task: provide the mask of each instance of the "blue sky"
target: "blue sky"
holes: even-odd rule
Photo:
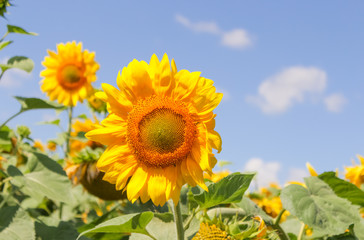
[[[104,82],[116,86],[116,75],[120,69],[134,59],[148,61],[154,52],[161,58],[164,53],[175,59],[178,68],[202,72],[202,76],[212,79],[219,91],[226,95],[217,109],[217,129],[223,138],[223,151],[217,155],[218,159],[233,162],[228,167],[232,172],[260,168],[260,185],[276,180],[283,183],[287,180],[292,180],[305,174],[305,162],[309,162],[320,172],[337,168],[342,171],[344,166],[350,165],[356,154],[364,154],[362,138],[364,131],[364,33],[362,29],[364,25],[364,3],[360,1],[248,1],[186,1],[182,2],[162,1],[75,1],[32,1],[20,0],[14,2],[16,6],[8,9],[7,21],[1,19],[1,27],[7,23],[21,26],[27,30],[38,33],[36,37],[21,35],[7,36],[15,42],[1,52],[0,62],[14,55],[26,55],[35,61],[34,72],[29,75],[15,71],[6,73],[0,83],[0,119],[1,123],[18,110],[19,105],[11,96],[46,97],[39,89],[39,73],[43,68],[41,63],[46,55],[46,49],[56,50],[56,44],[73,40],[82,41],[85,49],[96,52],[96,59],[101,67],[97,74],[98,79],[93,86],[98,87]],[[10,126],[25,124],[31,127],[34,138],[45,140],[56,137],[57,128],[53,126],[40,126],[35,123],[57,117],[53,111],[39,110],[24,114],[10,122]],[[87,111],[83,106],[77,106],[76,114]],[[60,118],[65,119],[65,114],[60,114]]]

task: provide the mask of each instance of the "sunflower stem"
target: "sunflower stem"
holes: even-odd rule
[[[68,116],[68,127],[66,139],[66,144],[65,157],[67,157],[70,151],[70,141],[72,125],[72,119],[73,107],[71,107],[73,106],[69,107]]]
[[[286,209],[283,208],[279,213],[277,217],[274,221],[274,225],[278,225],[279,224],[281,219],[283,215],[286,210]]]
[[[23,112],[21,109],[20,111],[12,116],[8,119],[0,126],[0,130],[11,120],[22,113]]]
[[[303,238],[305,225],[303,222],[298,236],[297,240],[302,240]]]
[[[180,205],[178,202],[177,206],[173,201],[173,208],[174,220],[176,225],[177,233],[177,240],[185,240],[184,235],[184,230],[182,216]]]

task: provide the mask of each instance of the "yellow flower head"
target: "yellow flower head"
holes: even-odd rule
[[[207,179],[208,179],[215,183],[219,181],[230,174],[230,171],[228,170],[224,170],[222,171],[221,171],[209,174],[208,173],[204,173],[204,178]]]
[[[107,111],[106,107],[106,103],[99,98],[94,94],[100,90],[94,90],[94,93],[90,95],[87,99],[88,103],[88,106],[94,111],[100,113],[106,113]]]
[[[352,183],[356,185],[359,189],[364,182],[364,157],[357,155],[357,156],[361,163],[361,165],[356,165],[352,167],[346,167],[345,170],[346,170],[345,177],[347,179]]]
[[[202,222],[200,225],[200,229],[192,239],[193,240],[226,240],[231,239],[231,238],[226,231],[224,231],[214,224],[210,225],[207,223]]]
[[[62,43],[57,45],[57,53],[52,51],[48,50],[49,56],[45,57],[45,60],[41,63],[47,68],[40,73],[40,76],[44,78],[41,81],[41,90],[47,94],[52,101],[57,99],[58,103],[68,106],[75,106],[79,100],[81,102],[86,98],[94,91],[90,83],[96,80],[96,72],[99,68],[99,65],[94,61],[95,53],[87,50],[82,51],[82,44],[80,41],[77,45],[75,41],[64,44]]]
[[[44,147],[41,141],[39,140],[35,140],[33,144],[33,147],[38,149],[43,152],[44,152]]]
[[[71,135],[71,136],[76,138],[79,133],[83,132],[85,133],[94,129],[94,125],[99,123],[99,121],[95,118],[94,122],[90,119],[86,119],[85,121],[76,120],[72,125],[73,132],[72,130]],[[103,147],[103,145],[93,141],[88,141],[84,142],[76,139],[72,139],[70,142],[70,156],[74,156],[83,149],[87,146],[88,146],[92,149],[94,149],[98,147]]]
[[[48,141],[47,146],[48,149],[53,152],[56,151],[57,145],[54,141]]]
[[[143,61],[134,60],[118,74],[117,81],[118,89],[108,84],[102,84],[104,92],[97,93],[97,96],[107,103],[109,114],[107,118],[101,122],[100,127],[87,133],[85,137],[108,146],[105,152],[98,161],[97,166],[100,170],[105,172],[104,179],[115,184],[118,190],[125,189],[129,200],[133,202],[140,198],[143,203],[151,199],[155,205],[163,205],[171,197],[176,204],[178,202],[181,188],[186,182],[192,186],[198,185],[207,191],[202,172],[210,172],[217,161],[212,153],[212,148],[221,150],[221,137],[214,129],[215,123],[213,111],[222,99],[222,93],[217,93],[212,80],[201,77],[199,72],[190,72],[186,70],[177,71],[174,60],[170,62],[166,53],[160,62],[155,54],[152,57],[149,64]]]

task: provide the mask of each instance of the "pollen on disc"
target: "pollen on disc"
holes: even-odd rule
[[[182,145],[184,141],[185,122],[180,114],[176,114],[176,113],[169,109],[156,109],[144,117],[139,126],[140,132],[140,139],[144,146],[150,150],[156,151],[159,153],[165,153],[172,152]]]

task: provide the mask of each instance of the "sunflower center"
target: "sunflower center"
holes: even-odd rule
[[[72,65],[67,65],[69,66],[65,66],[62,70],[62,73],[61,71],[63,81],[67,82],[68,83],[76,83],[80,81],[81,79],[81,71],[76,66]]]
[[[133,148],[138,159],[147,165],[153,167],[166,167],[177,164],[184,159],[191,150],[194,141],[197,133],[197,128],[187,108],[182,103],[174,101],[167,97],[161,97],[153,96],[139,101],[130,113],[128,117],[128,144]]]
[[[70,65],[72,64],[64,66],[60,71],[59,70],[58,77],[59,81],[62,86],[67,89],[74,89],[80,87],[84,83],[83,70],[77,66],[75,65]]]
[[[140,131],[140,138],[141,142],[145,144],[148,149],[162,153],[172,152],[182,145],[184,141],[184,133],[185,123],[182,115],[176,113],[170,109],[166,108],[156,109],[150,113],[145,116],[140,123],[139,127]]]

